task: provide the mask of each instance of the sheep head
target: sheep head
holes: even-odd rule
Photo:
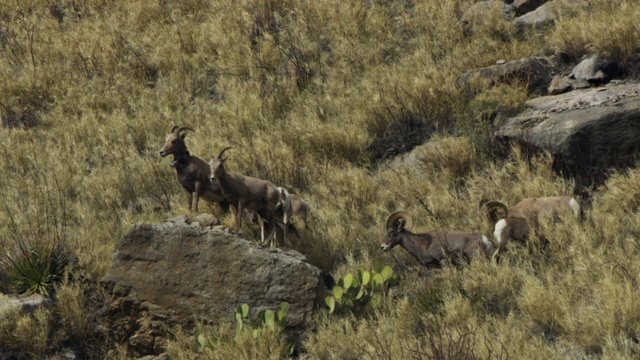
[[[213,181],[217,178],[221,177],[225,173],[224,164],[228,157],[228,156],[223,157],[223,154],[228,150],[233,147],[226,147],[219,153],[217,157],[215,156],[212,157],[209,162],[209,165],[211,169],[211,180]]]
[[[279,197],[278,202],[276,206],[276,209],[282,209],[283,213],[289,210],[291,206],[291,199],[290,194],[286,189],[282,187],[277,187]]]
[[[491,222],[496,223],[500,218],[504,218],[509,217],[509,212],[507,206],[503,203],[499,201],[489,201],[483,198],[479,205],[479,209],[481,210],[484,208],[488,217]],[[500,214],[496,211],[496,207],[502,209],[502,214]]]
[[[385,252],[390,250],[401,242],[402,238],[402,234],[406,233],[412,227],[412,219],[408,212],[404,211],[398,211],[391,214],[387,220],[385,226],[385,237],[381,246],[381,250],[385,251]]]
[[[187,151],[186,145],[184,139],[186,136],[186,131],[195,131],[189,127],[182,127],[174,126],[171,131],[167,136],[164,144],[160,151],[160,156],[164,157],[171,154],[178,154],[183,153]]]

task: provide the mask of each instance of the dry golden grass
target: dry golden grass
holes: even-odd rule
[[[91,312],[84,298],[87,283],[96,283],[108,269],[118,240],[133,222],[151,222],[188,212],[185,195],[167,161],[157,154],[171,125],[187,125],[197,130],[186,137],[190,152],[205,159],[230,145],[229,169],[296,189],[312,206],[309,227],[289,245],[305,253],[312,264],[340,276],[379,257],[392,264],[401,281],[377,312],[365,318],[317,319],[318,330],[304,335],[302,358],[426,358],[442,350],[449,357],[506,358],[627,358],[639,354],[640,312],[637,303],[640,268],[640,171],[615,174],[601,187],[593,190],[586,222],[545,223],[541,232],[549,241],[548,247],[511,245],[498,264],[483,259],[465,267],[431,271],[428,279],[416,276],[416,261],[400,248],[383,254],[378,251],[387,214],[403,208],[413,214],[416,232],[440,228],[491,232],[489,222],[477,213],[478,200],[489,197],[513,205],[523,198],[574,193],[575,182],[554,175],[548,154],[530,159],[518,149],[512,149],[508,158],[498,161],[489,135],[495,111],[517,111],[528,97],[524,83],[484,88],[468,99],[457,84],[461,73],[506,59],[548,54],[556,49],[577,56],[593,51],[625,62],[638,55],[638,4],[632,0],[590,1],[591,11],[565,13],[554,29],[522,39],[515,36],[510,23],[494,13],[465,37],[455,23],[473,1],[353,1],[255,0],[241,2],[185,1],[10,1],[0,4],[0,115],[10,127],[1,127],[0,164],[0,254],[14,246],[11,234],[61,235],[76,257],[71,280],[58,286],[59,305],[31,314],[14,314],[0,326],[0,350],[20,351],[24,356],[41,357],[55,353],[64,341],[85,337]],[[225,353],[249,358],[279,357],[278,334],[264,334],[258,339],[226,325],[208,330],[220,336]],[[422,143],[435,133],[416,168],[392,170],[376,161]],[[172,356],[195,359],[190,328],[168,345]],[[100,357],[129,358],[127,350],[112,344],[82,344]],[[203,205],[203,211],[218,213],[217,205]],[[255,238],[257,230],[247,226],[244,233]]]
[[[588,0],[589,7],[577,13],[573,12],[568,14],[567,19],[562,19],[552,33],[549,41],[553,46],[577,58],[586,54],[594,53],[623,62],[627,62],[637,58],[640,41],[640,31],[636,25],[638,16],[640,16],[640,5],[637,1],[629,0]]]

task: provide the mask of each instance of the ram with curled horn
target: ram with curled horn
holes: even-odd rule
[[[468,261],[482,253],[487,257],[493,253],[493,243],[484,235],[475,232],[471,233],[458,231],[446,231],[436,230],[417,234],[410,231],[414,220],[407,211],[398,211],[391,214],[386,221],[385,230],[386,235],[380,249],[386,252],[399,245],[414,257],[418,262],[426,267],[433,266],[443,266],[448,264],[450,259],[462,257]]]
[[[239,174],[227,171],[224,165],[228,158],[222,155],[232,147],[226,147],[216,156],[212,157],[209,163],[211,170],[211,177],[212,181],[217,181],[220,185],[223,196],[227,199],[230,204],[235,207],[235,225],[237,230],[241,229],[244,211],[251,210],[257,214],[261,230],[261,245],[264,246],[271,240],[271,248],[275,248],[275,223],[274,214],[281,195],[276,186],[269,181]],[[267,236],[265,236],[265,221],[268,225]]]
[[[493,201],[481,200],[479,207],[481,210],[485,209],[494,227],[494,236],[497,242],[497,251],[503,249],[509,241],[515,241],[524,242],[528,237],[532,231],[536,231],[540,229],[540,219],[544,216],[549,217],[554,220],[558,220],[564,217],[574,217],[581,221],[583,217],[583,212],[581,206],[575,198],[566,196],[555,196],[553,197],[527,198],[515,205],[510,207],[499,201]],[[501,209],[502,218],[498,220],[496,208]]]
[[[198,212],[199,199],[201,198],[207,201],[219,203],[223,211],[227,212],[229,207],[228,203],[222,193],[219,184],[211,181],[210,169],[207,163],[203,160],[189,153],[185,141],[187,131],[194,131],[191,127],[181,126],[173,126],[170,132],[166,137],[165,142],[160,151],[160,156],[165,157],[169,155],[173,155],[173,159],[170,164],[176,169],[177,177],[179,182],[188,194],[188,202],[189,210],[192,209],[194,195],[195,193],[195,212]]]

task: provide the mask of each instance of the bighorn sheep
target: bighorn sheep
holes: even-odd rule
[[[279,199],[280,195],[275,185],[269,181],[243,175],[226,171],[224,164],[228,158],[222,155],[232,147],[226,147],[219,153],[217,157],[212,157],[209,163],[211,170],[211,180],[219,183],[223,195],[235,208],[235,220],[237,229],[241,229],[244,209],[253,210],[257,214],[261,230],[261,245],[265,246],[268,241],[272,238],[275,226],[274,212]],[[268,235],[265,242],[264,221],[268,223]],[[275,240],[271,240],[271,248],[275,248]]]
[[[294,193],[290,193],[290,217],[294,216],[299,218],[305,223],[305,229],[308,225],[308,216],[310,209],[310,207],[308,203],[298,195]]]
[[[290,194],[285,188],[281,187],[277,187],[278,196],[278,200],[276,206],[274,210],[274,220],[276,225],[281,228],[283,235],[283,244],[286,244],[286,237],[287,229],[289,225],[289,221],[291,209],[291,199]],[[293,229],[295,230],[297,235],[297,230]],[[274,238],[276,235],[274,232]]]
[[[276,223],[281,229],[283,233],[283,240],[286,244],[286,233],[288,229],[292,229],[297,236],[300,237],[295,226],[289,221],[293,217],[299,217],[305,222],[305,229],[307,226],[307,221],[309,209],[308,203],[295,193],[291,193],[283,187],[277,187],[279,194],[279,199],[275,211],[275,219]]]
[[[502,249],[509,240],[524,241],[532,230],[537,230],[540,225],[539,220],[540,216],[548,216],[555,219],[568,215],[572,215],[579,219],[582,217],[582,209],[574,197],[558,196],[556,197],[528,198],[509,208],[504,203],[497,201],[490,201],[482,200],[480,203],[480,208],[486,207],[490,211],[495,207],[501,208],[504,213],[504,218],[495,222],[494,235],[497,241],[497,250]],[[493,217],[493,221],[497,220]]]
[[[211,181],[210,169],[207,163],[203,160],[195,156],[190,154],[185,143],[186,131],[195,131],[191,128],[174,126],[167,136],[164,144],[160,151],[162,157],[172,154],[174,158],[171,162],[171,166],[175,167],[178,180],[183,187],[188,193],[188,201],[189,209],[191,212],[193,200],[193,194],[195,194],[195,211],[197,214],[199,199],[202,198],[211,202],[218,202],[224,212],[228,211],[229,205],[222,193],[219,184]]]
[[[438,230],[417,234],[409,231],[413,222],[411,216],[405,211],[398,211],[391,214],[387,220],[385,226],[386,235],[380,250],[387,252],[397,245],[401,246],[422,264],[426,267],[431,265],[442,266],[448,264],[448,258],[452,255],[459,255],[469,260],[477,255],[480,250],[488,257],[493,251],[493,243],[485,236],[480,233],[471,233],[456,231],[442,231]]]
[[[278,190],[281,194],[280,201],[278,202],[277,209],[281,210],[283,214],[283,219],[285,223],[291,218],[295,216],[302,219],[306,228],[307,224],[308,215],[310,207],[308,203],[304,200],[297,194],[289,191],[282,187],[278,187]]]

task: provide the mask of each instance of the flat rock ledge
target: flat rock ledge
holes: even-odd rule
[[[547,150],[555,155],[562,169],[581,178],[585,178],[602,175],[612,168],[623,168],[636,165],[640,157],[640,92],[640,84],[635,82],[613,82],[606,86],[572,91],[564,94],[534,98],[526,102],[527,109],[514,117],[502,119],[494,135],[499,139],[518,142],[534,148]]]
[[[168,332],[176,324],[190,330],[196,320],[214,324],[223,321],[234,321],[234,311],[239,304],[248,303],[253,316],[263,309],[279,309],[281,302],[289,302],[290,329],[294,331],[303,329],[311,323],[313,313],[325,291],[320,270],[307,262],[303,255],[295,251],[270,251],[219,228],[202,228],[185,223],[184,216],[153,224],[139,223],[133,225],[123,238],[113,257],[113,265],[100,282],[107,293],[106,305],[97,313],[97,320],[103,333],[114,341],[126,345],[139,356],[162,354]]]

